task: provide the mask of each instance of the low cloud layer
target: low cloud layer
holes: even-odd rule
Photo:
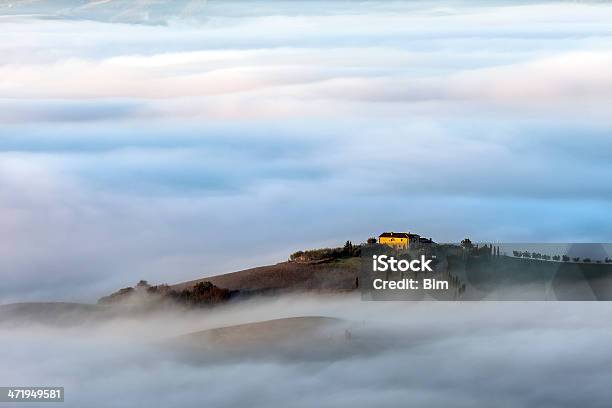
[[[604,407],[609,404],[609,344],[612,339],[607,302],[528,303],[362,302],[357,298],[294,297],[260,301],[191,313],[170,313],[138,319],[119,319],[62,329],[32,324],[22,320],[21,327],[0,330],[0,356],[10,370],[0,370],[0,381],[4,384],[49,384],[66,386],[66,407],[93,407],[147,405],[156,406],[277,406],[306,407],[357,406],[475,407],[506,406],[573,407],[577,406]],[[342,337],[340,348],[329,354],[328,345],[309,346],[308,340],[291,356],[266,355],[240,359],[227,358],[208,363],[198,353],[178,356],[161,346],[159,340],[202,329],[302,315],[338,317],[350,325],[351,338]]]
[[[90,300],[141,279],[174,282],[285,259],[292,250],[363,240],[384,230],[408,229],[444,241],[457,241],[469,235],[475,240],[526,241],[610,241],[611,186],[609,105],[612,101],[612,43],[609,25],[612,9],[603,3],[533,3],[502,2],[487,6],[472,2],[362,3],[342,2],[265,2],[256,8],[236,2],[232,8],[213,1],[196,10],[193,3],[141,3],[131,8],[116,2],[70,3],[14,2],[10,10],[2,3],[3,40],[0,50],[0,225],[6,238],[0,250],[0,303],[25,299]]]

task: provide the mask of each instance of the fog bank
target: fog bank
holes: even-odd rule
[[[486,407],[544,407],[607,406],[609,385],[612,331],[609,320],[611,306],[606,302],[579,303],[575,302],[472,302],[363,302],[355,297],[292,296],[278,299],[262,299],[206,310],[179,313],[170,311],[145,318],[119,318],[85,323],[69,328],[62,328],[25,323],[20,327],[0,328],[0,383],[19,385],[53,384],[66,387],[66,407],[164,406],[198,407],[203,406],[359,406]],[[322,342],[303,335],[298,347],[276,353],[273,340],[267,353],[223,354],[222,358],[206,359],[196,353],[213,352],[187,350],[180,357],[165,342],[180,335],[205,329],[296,316],[325,316],[341,319],[342,330],[328,336],[334,342]]]

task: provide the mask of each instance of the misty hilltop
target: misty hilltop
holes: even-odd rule
[[[326,259],[322,261],[304,262],[289,261],[267,266],[262,266],[225,274],[170,285],[166,284],[152,285],[143,280],[133,287],[126,287],[99,299],[99,304],[145,304],[150,306],[163,304],[170,302],[190,307],[197,306],[211,306],[231,300],[236,300],[261,295],[277,295],[294,292],[341,293],[356,290],[358,283],[359,261],[357,257],[348,256],[335,259]]]

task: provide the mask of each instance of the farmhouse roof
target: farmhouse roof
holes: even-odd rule
[[[415,234],[399,232],[384,232],[378,236],[381,237],[385,237],[404,238],[417,238],[420,236],[416,234]]]

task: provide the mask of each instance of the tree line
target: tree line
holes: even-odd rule
[[[359,257],[361,253],[361,245],[354,245],[351,241],[347,241],[343,247],[331,248],[324,248],[293,252],[289,257],[289,261],[294,262],[310,262],[331,260],[354,257]]]
[[[185,306],[194,307],[211,306],[229,300],[232,294],[230,290],[218,287],[207,281],[198,282],[190,288],[186,288],[182,290],[176,290],[166,284],[151,286],[146,280],[142,280],[134,287],[123,288],[116,292],[108,296],[99,299],[98,304],[112,304],[124,302],[133,296],[139,294],[144,295],[145,304],[151,306],[158,304],[162,304],[168,301]]]
[[[515,250],[512,252],[514,257],[520,258],[524,258],[540,260],[563,262],[569,262],[571,261],[576,263],[580,262],[585,263],[592,263],[593,261],[588,257],[583,258],[579,257],[571,257],[567,255],[553,255],[553,256],[537,252],[519,251]],[[612,263],[612,258],[606,257],[603,262],[607,264]],[[602,263],[602,260],[596,260],[595,263]]]

